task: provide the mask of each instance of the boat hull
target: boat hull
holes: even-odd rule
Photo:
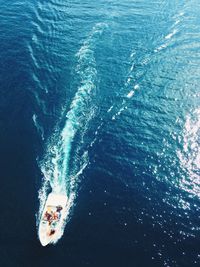
[[[52,193],[50,193],[47,198],[44,209],[41,216],[39,226],[39,233],[38,231],[40,241],[43,247],[51,243],[55,243],[58,239],[61,234],[65,219],[64,216],[67,205],[67,197],[64,195]]]

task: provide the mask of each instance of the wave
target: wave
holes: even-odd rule
[[[88,164],[88,152],[82,148],[83,144],[82,141],[88,126],[88,124],[95,112],[95,108],[92,102],[92,99],[96,92],[97,82],[97,73],[95,57],[95,49],[98,39],[107,25],[103,23],[97,23],[94,27],[76,55],[77,64],[75,70],[77,77],[74,77],[81,83],[71,103],[70,109],[62,120],[64,119],[64,127],[60,130],[58,126],[48,143],[46,155],[40,163],[41,170],[44,176],[41,189],[39,191],[39,198],[40,202],[39,217],[43,209],[48,193],[52,190],[53,192],[67,195],[68,199],[68,208],[65,215],[66,223],[75,199],[78,181],[78,178]],[[72,148],[75,137],[79,138],[73,148],[73,160],[71,159],[72,153]],[[62,236],[64,230],[64,226],[61,234],[58,239]]]
[[[118,106],[114,109],[114,105],[111,106],[107,111],[108,113],[112,111],[113,109],[115,110],[115,114],[112,115],[112,120],[115,120],[119,115],[120,117],[121,113],[128,109],[129,102],[130,100],[140,88],[140,84],[139,82],[142,78],[145,72],[145,69],[147,66],[151,61],[151,53],[146,53],[141,59],[137,54],[135,50],[133,50],[130,55],[129,60],[129,64],[130,66],[127,72],[127,77],[123,87],[123,90],[127,92],[123,95],[123,99],[120,105],[120,107]]]
[[[38,116],[35,114],[33,114],[32,118],[35,128],[36,126],[37,131],[41,137],[42,139],[43,141],[44,139],[44,130],[42,126],[40,124],[38,120]]]
[[[155,53],[160,52],[160,51],[165,49],[171,45],[171,39],[177,35],[179,33],[180,29],[179,30],[179,25],[182,21],[183,20],[184,12],[180,12],[175,16],[174,17],[174,22],[171,28],[171,31],[166,35],[164,37],[163,43],[161,44],[156,48],[154,50]]]
[[[167,36],[166,34],[165,39],[170,39],[179,31],[177,29],[173,29],[172,32],[170,32]]]

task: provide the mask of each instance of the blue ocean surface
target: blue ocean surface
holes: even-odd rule
[[[96,1],[82,0],[20,0],[0,1],[0,145],[1,179],[0,194],[1,198],[0,235],[0,267],[26,267],[59,266],[80,267],[84,266],[99,267],[190,267],[200,266],[200,6],[200,0],[181,1],[171,0],[102,0]],[[39,220],[47,197],[50,191],[67,195],[69,207],[65,215],[66,223],[56,244],[42,247],[38,237]]]

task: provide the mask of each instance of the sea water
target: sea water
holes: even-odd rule
[[[200,37],[199,24],[200,4],[198,0],[184,1],[159,0],[119,1],[115,0],[85,1],[66,1],[62,0],[40,1],[14,0],[10,3],[1,0],[0,27],[1,88],[0,105],[2,180],[2,217],[0,224],[2,231],[1,266],[125,266],[170,266],[191,267],[200,265],[199,205],[200,189],[200,158],[199,154],[200,134],[200,92],[199,88],[200,74]],[[61,236],[56,244],[43,249],[39,242],[37,232],[41,213],[48,195],[51,191],[68,196],[69,203]]]

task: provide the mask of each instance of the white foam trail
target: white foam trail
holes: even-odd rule
[[[154,50],[154,52],[158,52],[166,48],[167,48],[168,44],[169,43],[166,43],[159,46],[159,47]]]
[[[53,192],[65,194],[68,196],[68,205],[65,216],[67,221],[69,216],[70,210],[73,205],[76,194],[76,186],[78,177],[84,170],[88,163],[88,155],[86,151],[77,159],[73,157],[73,164],[70,165],[71,152],[74,139],[78,131],[81,131],[80,136],[84,135],[85,129],[94,112],[92,110],[92,96],[95,91],[97,82],[97,76],[96,63],[94,53],[95,48],[99,37],[102,33],[106,26],[107,25],[102,23],[95,25],[88,37],[76,55],[77,60],[76,73],[80,80],[80,87],[78,87],[77,91],[72,101],[70,108],[65,117],[66,121],[61,132],[58,130],[51,139],[48,146],[46,157],[41,163],[41,170],[44,175],[44,179],[42,187],[39,192],[40,206],[39,214],[41,214],[48,194],[49,186],[50,185]],[[64,229],[64,225],[61,232],[58,239],[62,236]],[[80,151],[80,146],[76,151]],[[73,175],[74,171],[77,174]]]
[[[182,11],[182,12],[179,13],[179,15],[180,17],[184,15],[186,13]]]
[[[181,21],[180,19],[177,19],[174,24],[175,25],[179,24]]]
[[[44,131],[43,127],[39,124],[37,115],[35,114],[33,114],[32,119],[34,123],[34,125],[36,128],[42,139],[43,141],[44,139]]]
[[[183,12],[178,13],[175,17],[174,15],[174,18],[175,21],[171,28],[171,32],[164,37],[164,38],[166,41],[158,47],[155,50],[154,48],[154,52],[156,52],[156,53],[168,47],[170,43],[170,39],[176,35],[179,31],[178,27],[182,20],[183,15],[186,13]]]
[[[136,93],[134,92],[140,88],[139,84],[135,84],[137,85],[134,85],[133,91],[132,89],[127,95],[127,98],[132,98],[132,96]]]
[[[86,104],[91,93],[91,91],[96,89],[96,76],[97,78],[96,64],[94,54],[94,47],[96,44],[96,38],[101,35],[106,25],[106,24],[100,23],[96,24],[89,36],[89,37],[84,43],[77,54],[78,62],[77,69],[76,67],[77,72],[80,76],[82,85],[79,87],[77,92],[73,100],[69,111],[66,116],[67,120],[64,128],[61,134],[62,140],[62,150],[65,151],[65,155],[62,168],[61,175],[61,179],[65,180],[66,175],[69,175],[69,162],[72,142],[75,135],[78,129],[80,129],[81,125],[83,111],[87,109]]]
[[[132,90],[127,94],[127,98],[131,98],[134,94],[134,90]]]
[[[172,32],[165,36],[165,39],[170,39],[179,31],[176,29],[175,28]]]
[[[122,106],[116,114],[112,116],[112,120],[115,120],[117,116],[121,115],[122,112],[128,108],[127,103],[127,102],[128,101],[124,100],[123,99]],[[135,84],[137,85],[134,85],[133,89],[125,96],[129,99],[130,99],[134,96],[136,89],[137,91],[140,87],[139,84]]]
[[[130,58],[133,58],[135,55],[136,53],[137,52],[133,51],[130,56]]]
[[[107,111],[108,113],[112,111],[110,110],[112,110],[114,106],[112,105]]]
[[[135,90],[138,90],[140,88],[139,84],[136,84],[134,87]]]
[[[126,89],[128,89],[128,87],[130,91],[128,92],[126,96],[126,98],[130,99],[134,96],[136,89],[137,91],[140,87],[139,84],[132,85],[134,84],[132,83],[136,80],[135,79],[132,72],[133,72],[135,65],[134,58],[136,55],[136,51],[132,51],[130,57],[130,59],[131,65],[127,75],[128,77],[124,85],[125,85]],[[112,120],[114,120],[119,116],[120,116],[122,112],[128,108],[127,103],[128,100],[127,99],[123,99],[121,106],[118,110],[113,116],[112,114]],[[141,65],[147,65],[150,61],[150,59],[148,55],[147,56],[143,58],[140,62]],[[113,106],[106,112],[110,112],[113,108],[115,106]],[[130,90],[130,87],[132,87],[132,89]]]

